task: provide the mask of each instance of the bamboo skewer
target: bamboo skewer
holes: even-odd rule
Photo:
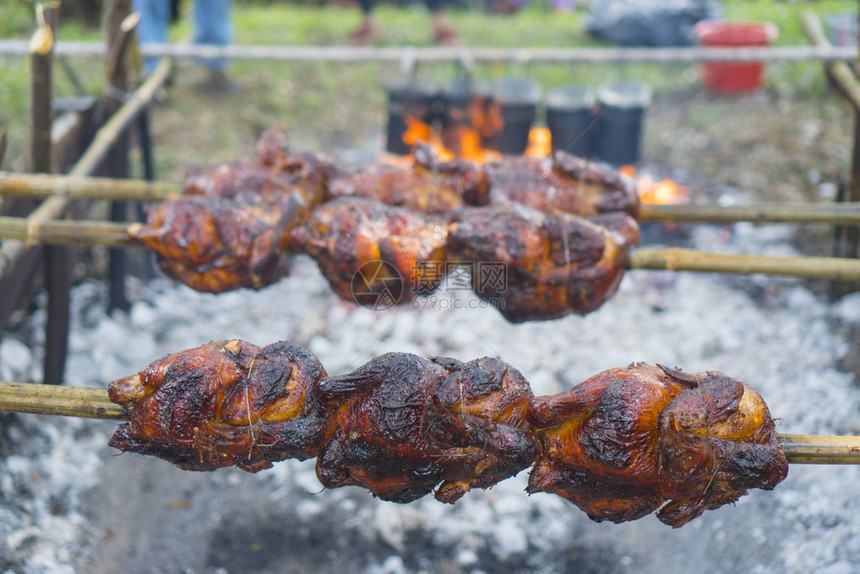
[[[117,420],[128,420],[131,414],[127,409],[111,402],[106,389],[90,387],[69,387],[0,381],[0,411]],[[781,434],[779,438],[780,445],[789,462],[795,464],[860,464],[860,436],[835,436],[792,434]]]
[[[801,464],[860,464],[860,437],[852,436],[839,436],[788,434],[781,434],[779,438],[780,445],[790,463]]]
[[[0,411],[105,419],[125,420],[129,418],[129,412],[122,406],[112,403],[105,389],[88,387],[70,387],[53,385],[7,382],[0,381]]]
[[[744,221],[758,223],[821,223],[847,225],[860,223],[860,203],[850,203],[828,204],[823,203],[809,204],[799,203],[795,204],[756,204],[741,206],[675,205],[641,204],[638,221],[729,223]]]
[[[742,254],[713,253],[689,249],[673,248],[637,248],[630,253],[630,269],[639,269],[682,271],[713,272],[736,274],[758,274],[852,281],[860,281],[860,260],[844,258],[816,257],[783,257]]]
[[[139,180],[118,179],[95,177],[81,177],[46,175],[20,174],[0,172],[0,195],[9,195],[36,198],[45,198],[56,196],[73,199],[107,199],[144,202],[163,201],[173,195],[181,195],[183,190],[181,185],[165,182],[154,182]]]
[[[130,245],[129,234],[130,228],[129,224],[104,221],[65,220],[50,220],[35,226],[28,223],[26,218],[4,216],[0,216],[0,237],[10,239],[25,240],[36,243],[54,245],[100,245],[113,247]]]
[[[759,223],[820,223],[846,225],[860,224],[860,203],[849,202],[836,204],[818,203],[772,204],[755,204],[740,206],[687,205],[666,205],[642,204],[638,221],[728,223],[743,221]],[[176,183],[94,177],[24,174],[0,172],[0,194],[36,198],[46,198],[57,196],[69,199],[105,199],[148,202],[165,200],[184,193],[182,184]]]
[[[703,252],[698,250],[674,248],[638,248],[631,251],[629,267],[634,269],[776,275],[818,279],[830,279],[850,281],[860,281],[860,260],[845,258],[815,257],[784,257]],[[128,236],[141,224],[130,224],[100,221],[50,221],[34,226],[25,219],[0,216],[0,237],[36,241],[44,244],[125,246],[132,244]]]

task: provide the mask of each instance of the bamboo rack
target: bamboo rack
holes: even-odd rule
[[[680,63],[716,61],[737,62],[762,61],[844,61],[857,59],[857,47],[820,47],[798,46],[755,47],[627,48],[493,48],[471,47],[355,47],[333,46],[247,45],[214,46],[210,45],[159,44],[141,44],[140,52],[143,56],[170,57],[178,59],[220,58],[256,60],[314,62],[400,62],[407,60],[422,62],[458,62],[462,61],[488,63],[596,63],[627,62]],[[103,57],[104,45],[96,42],[67,41],[58,46],[57,54],[64,56],[85,57]],[[7,39],[0,41],[0,55],[26,55],[26,41]]]
[[[860,203],[849,202],[837,204],[823,203],[756,204],[736,206],[690,205],[666,205],[644,204],[640,207],[639,222],[681,222],[730,223],[744,221],[759,223],[819,223],[843,225],[860,224]],[[67,199],[104,199],[148,202],[161,201],[184,194],[183,186],[179,183],[77,176],[69,176],[0,172],[0,195],[42,198],[58,196]]]
[[[815,257],[782,257],[741,254],[714,253],[682,248],[636,248],[631,252],[629,268],[636,269],[728,273],[733,274],[758,274],[852,281],[860,281],[860,260],[845,258]],[[0,237],[57,245],[102,245],[114,247],[132,245],[129,236],[141,225],[99,221],[61,221],[51,220],[35,225],[26,219],[0,216]]]
[[[165,82],[172,68],[172,61],[164,58],[150,76],[97,133],[91,145],[69,174],[73,177],[85,176],[92,172],[104,158],[117,138],[144,106],[148,105],[155,93]],[[64,213],[70,201],[69,197],[49,197],[42,205],[29,215],[27,225],[28,233],[23,237],[16,235],[17,239],[13,239],[0,246],[0,278],[6,273],[25,250],[27,243],[37,243],[38,230],[45,225],[53,225],[53,221]],[[63,241],[53,241],[52,244],[63,244]],[[129,23],[137,23],[133,20]]]
[[[42,174],[24,174],[0,172],[0,195],[5,195],[35,198],[46,198],[58,196],[70,199],[106,199],[126,201],[139,201],[143,202],[162,201],[172,196],[183,194],[182,185],[172,183],[98,177],[46,175]]]
[[[131,414],[126,408],[111,402],[105,389],[92,387],[68,387],[25,383],[5,382],[0,381],[0,411],[114,420],[128,420]],[[780,445],[789,462],[795,464],[860,464],[860,436],[837,436],[790,434],[783,434],[779,436]]]
[[[860,260],[844,258],[816,257],[784,257],[704,252],[696,250],[676,248],[637,248],[630,253],[630,269],[709,272],[736,274],[758,274],[852,281],[860,281]]]

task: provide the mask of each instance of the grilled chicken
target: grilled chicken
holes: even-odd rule
[[[281,279],[288,272],[290,259],[289,248],[289,232],[302,209],[303,202],[292,195],[279,195],[254,203],[243,205],[221,197],[187,196],[157,204],[149,211],[147,223],[130,229],[129,235],[132,240],[155,252],[158,264],[167,275],[198,291],[218,293],[241,288],[261,289]]]
[[[121,425],[108,444],[122,450],[160,457],[184,469],[204,471],[233,465],[252,472],[271,467],[273,462],[290,458],[304,459],[316,457],[323,437],[329,430],[327,411],[315,407],[312,395],[317,383],[326,373],[315,357],[303,349],[289,343],[277,343],[261,348],[240,340],[216,342],[171,355],[155,362],[138,374],[112,382],[108,390],[112,401],[132,409],[131,421]]]
[[[616,291],[627,263],[630,248],[639,241],[638,228],[634,220],[623,213],[608,213],[589,220],[562,212],[548,214],[517,204],[479,208],[465,208],[455,212],[449,233],[447,256],[449,261],[480,262],[477,266],[493,264],[503,267],[506,278],[480,276],[473,277],[473,288],[480,297],[491,302],[511,322],[552,319],[575,313],[582,315],[597,309]]]
[[[355,301],[361,305],[382,308],[395,304],[410,302],[419,294],[434,290],[443,277],[435,273],[431,275],[428,271],[435,269],[435,263],[441,263],[447,238],[447,227],[443,221],[404,209],[361,198],[342,198],[317,207],[312,211],[309,218],[292,232],[291,245],[314,258],[335,292],[343,299]]]
[[[559,151],[547,158],[516,157],[505,157],[499,161],[485,166],[491,181],[491,199],[494,203],[503,202],[516,202],[547,213],[560,211],[586,217],[604,213],[623,212],[635,218],[639,210],[639,202],[634,183],[628,176],[604,166]]]
[[[137,374],[109,383],[111,400],[131,410],[130,421],[119,427],[109,444],[122,450],[157,456],[188,470],[209,470],[234,465],[253,473],[285,458],[317,458],[317,476],[325,487],[362,486],[386,501],[409,502],[433,492],[439,501],[453,503],[473,488],[487,488],[533,465],[527,491],[557,493],[583,510],[594,520],[620,522],[636,519],[655,511],[662,522],[678,528],[708,510],[733,502],[753,488],[772,489],[786,476],[788,465],[778,443],[774,422],[761,396],[744,383],[717,372],[692,373],[641,364],[604,371],[572,389],[553,396],[535,397],[519,371],[495,357],[466,362],[440,357],[426,359],[407,353],[387,353],[348,374],[329,377],[314,356],[291,343],[281,342],[261,348],[237,339],[212,343],[163,358]]]
[[[373,360],[351,374],[324,379],[319,386],[320,399],[336,413],[334,433],[322,448],[317,464],[317,475],[326,487],[351,485],[362,486],[386,501],[409,502],[436,490],[435,495],[440,501],[452,503],[473,487],[486,488],[530,466],[538,452],[538,445],[524,422],[531,393],[527,383],[516,370],[495,359],[483,359],[466,363],[444,358],[424,359],[407,353],[390,353]]]
[[[621,522],[635,520],[658,509],[658,519],[674,527],[682,526],[706,510],[734,502],[751,488],[771,489],[785,478],[789,466],[778,444],[774,423],[761,396],[747,385],[718,372],[704,372],[693,375],[661,367],[636,365],[605,371],[565,393],[534,399],[529,415],[544,449],[530,476],[528,492],[551,492],[566,498],[597,521]]]
[[[486,171],[478,165],[462,160],[441,162],[431,148],[419,145],[415,152],[415,164],[407,169],[376,165],[337,175],[331,181],[328,194],[329,199],[355,196],[374,199],[390,205],[405,207],[422,213],[435,214],[447,214],[453,209],[467,205],[486,205],[489,201],[490,183]]]

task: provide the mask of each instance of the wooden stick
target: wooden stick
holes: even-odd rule
[[[140,52],[145,56],[170,57],[181,59],[226,57],[230,59],[319,62],[400,62],[408,58],[421,62],[456,62],[464,59],[484,63],[538,63],[681,62],[724,61],[728,62],[765,61],[773,62],[854,60],[857,56],[857,48],[849,46],[824,48],[807,46],[654,48],[499,48],[465,47],[363,47],[272,45],[233,45],[225,46],[169,44],[142,44]],[[101,43],[86,41],[67,41],[58,46],[58,55],[77,57],[103,57],[105,50]],[[0,55],[26,55],[26,41],[3,38],[0,42]]]
[[[47,10],[56,10],[56,8],[48,8],[42,4],[37,4],[36,11],[38,26],[30,40],[30,100],[29,104],[30,132],[27,160],[27,171],[46,173],[51,172],[52,142],[51,137],[52,125],[53,77],[54,31],[48,22]]]
[[[784,257],[714,253],[689,249],[671,248],[636,248],[630,254],[630,269],[638,269],[729,273],[738,274],[758,274],[855,281],[860,281],[860,260],[822,257]],[[116,246],[131,245],[129,234],[134,232],[140,224],[128,224],[99,221],[49,221],[34,227],[22,218],[0,217],[0,237],[15,239],[22,238],[44,244],[76,244]]]
[[[122,246],[130,244],[128,236],[130,226],[127,224],[102,221],[70,220],[53,220],[40,224],[34,228],[30,226],[25,218],[6,216],[0,216],[0,237],[16,240],[27,240],[38,243],[56,245],[91,245]]]
[[[140,201],[145,202],[160,201],[183,194],[183,189],[180,184],[111,178],[37,175],[0,172],[0,195],[45,198],[55,196],[78,199],[112,199],[128,201]]]
[[[856,281],[860,281],[860,260],[822,257],[782,257],[736,254],[711,253],[688,249],[672,248],[637,248],[630,253],[630,269],[639,269],[728,273],[737,274],[759,274]]]
[[[51,385],[5,382],[0,382],[0,411],[106,419],[126,420],[130,417],[127,409],[111,402],[105,389],[85,387],[70,387]]]
[[[829,436],[819,435],[785,434],[779,436],[780,445],[790,463],[801,464],[860,464],[860,437],[854,436]]]
[[[795,204],[764,204],[740,206],[676,205],[642,204],[638,220],[643,221],[726,223],[745,221],[760,223],[768,222],[799,223],[821,223],[847,225],[852,224],[860,224],[860,203],[841,203],[837,204],[827,203],[799,203]],[[0,174],[0,189],[2,189],[2,174]]]
[[[83,156],[69,173],[73,176],[80,176],[89,174],[101,161],[113,145],[119,135],[137,115],[141,109],[151,101],[155,93],[164,83],[171,69],[170,59],[164,59],[146,81],[97,133],[92,143]],[[60,216],[65,210],[68,204],[68,198],[57,197],[48,200],[28,217],[30,227],[35,228],[40,224]]]
[[[89,387],[68,387],[36,384],[5,382],[0,381],[0,411],[105,419],[128,420],[131,413],[125,408],[111,402],[106,389]],[[779,436],[780,445],[789,462],[795,464],[860,464],[860,436],[826,436],[816,435],[786,434]]]
[[[156,69],[119,111],[98,132],[92,144],[70,172],[72,176],[87,176],[99,163],[115,141],[117,132],[125,128],[143,106],[149,103],[158,89],[164,84],[172,68],[172,60],[164,58]],[[54,219],[64,212],[70,199],[59,197],[48,200],[30,216],[34,218],[32,229],[38,228],[40,222]],[[0,246],[0,277],[10,269],[25,250],[25,242],[21,240],[14,240]],[[29,233],[26,240],[30,240]]]
[[[638,220],[643,221],[730,223],[744,221],[759,223],[772,222],[795,223],[860,224],[860,202],[838,203],[757,204],[737,206],[687,205],[664,205],[642,204]],[[55,176],[0,172],[0,195],[42,198],[57,196],[79,199],[110,199],[148,202],[165,200],[183,194],[183,186],[177,183],[95,177]]]
[[[840,89],[853,104],[856,109],[860,109],[860,80],[850,67],[845,61],[833,61],[825,64],[833,79]],[[801,20],[802,26],[807,37],[814,47],[825,49],[831,47],[824,31],[820,20],[815,13],[808,11],[803,14]]]

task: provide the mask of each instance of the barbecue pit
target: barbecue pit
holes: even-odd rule
[[[286,463],[259,477],[231,471],[210,475],[181,473],[157,461],[113,455],[101,446],[112,428],[102,423],[39,419],[9,432],[42,436],[43,456],[6,458],[1,488],[28,502],[29,511],[3,506],[15,531],[2,534],[12,557],[36,571],[74,564],[83,571],[155,571],[164,570],[281,572],[288,568],[322,571],[563,571],[700,571],[703,564],[714,570],[851,571],[859,554],[850,541],[857,528],[850,510],[857,501],[855,468],[795,469],[775,493],[756,493],[675,533],[651,520],[620,526],[594,524],[562,501],[522,494],[523,476],[451,508],[426,500],[409,507],[371,501],[366,493],[346,489],[310,495],[319,488],[308,464]],[[336,303],[312,265],[302,265],[288,280],[258,294],[237,293],[211,297],[160,283],[140,287],[129,317],[102,318],[98,306],[105,292],[94,284],[78,287],[69,378],[87,386],[129,374],[158,356],[214,338],[237,336],[259,343],[285,338],[308,344],[332,372],[346,371],[373,355],[390,350],[454,354],[464,359],[499,354],[518,366],[541,392],[555,392],[607,367],[639,359],[730,372],[761,389],[776,415],[785,419],[781,432],[858,433],[849,425],[857,408],[852,378],[835,367],[850,350],[842,337],[857,324],[857,300],[852,298],[832,308],[797,280],[726,279],[722,277],[632,273],[613,304],[588,318],[510,328],[488,309],[468,309],[471,299],[446,288],[440,294],[463,302],[467,310],[375,313]],[[741,225],[730,232],[721,227],[701,227],[690,242],[696,248],[756,249],[783,254],[792,253],[786,226],[756,229]],[[20,379],[39,362],[34,353],[9,378]],[[41,318],[37,313],[27,329],[34,331]]]

